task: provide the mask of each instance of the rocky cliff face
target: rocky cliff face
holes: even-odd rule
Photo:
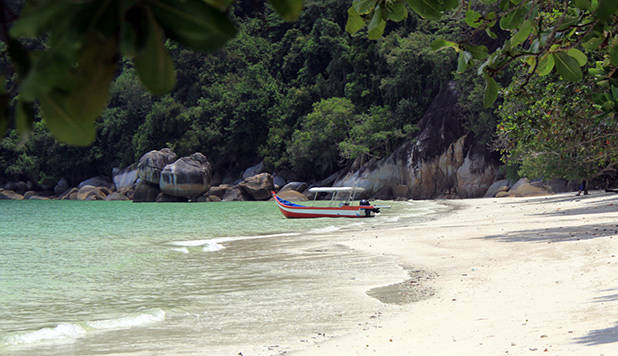
[[[441,197],[460,198],[482,197],[497,176],[497,165],[482,147],[478,146],[472,136],[465,133],[461,125],[462,115],[457,105],[457,93],[453,83],[449,83],[434,100],[419,123],[421,131],[417,137],[405,143],[387,158],[377,161],[371,161],[367,164],[342,176],[335,182],[334,186],[356,186],[365,188],[365,195],[382,199],[399,198],[428,199]]]

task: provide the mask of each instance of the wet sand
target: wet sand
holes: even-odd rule
[[[436,220],[427,221],[415,226],[350,234],[345,244],[363,252],[396,256],[402,265],[410,267],[410,279],[394,285],[370,289],[367,294],[399,309],[349,331],[346,335],[320,341],[292,354],[299,355],[525,355],[539,353],[545,355],[618,355],[618,193],[591,192],[588,196],[576,197],[574,193],[528,198],[475,199],[446,201],[460,208]]]

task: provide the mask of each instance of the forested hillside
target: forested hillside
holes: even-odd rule
[[[365,29],[352,35],[345,31],[349,2],[335,0],[308,0],[298,22],[285,22],[268,5],[261,2],[236,2],[231,9],[232,17],[239,30],[238,35],[222,49],[207,54],[183,48],[173,41],[166,41],[179,76],[173,93],[161,97],[153,96],[140,83],[132,61],[124,59],[111,88],[111,101],[96,123],[97,137],[91,146],[83,148],[57,143],[37,114],[31,137],[19,137],[14,127],[0,143],[0,181],[29,180],[43,188],[51,187],[63,176],[72,183],[96,175],[109,175],[113,167],[126,167],[150,150],[169,147],[180,156],[202,151],[212,163],[218,179],[235,178],[244,169],[263,160],[269,171],[281,172],[289,179],[316,180],[347,166],[354,161],[385,157],[418,130],[417,124],[434,97],[448,81],[455,79],[460,93],[460,106],[465,118],[463,124],[484,146],[500,149],[511,159],[512,171],[516,173],[521,161],[514,158],[540,142],[525,142],[537,128],[531,127],[520,136],[503,134],[510,123],[517,126],[534,111],[546,112],[572,96],[567,89],[543,90],[543,80],[533,80],[526,97],[510,88],[503,107],[483,108],[484,82],[471,72],[457,73],[457,56],[453,51],[433,51],[430,45],[435,39],[471,37],[493,50],[505,40],[498,28],[495,40],[484,34],[471,33],[463,21],[464,13],[460,11],[438,20],[427,20],[412,14],[400,22],[387,22],[383,37],[369,41]],[[608,144],[615,143],[616,122],[613,116],[604,116]],[[10,81],[14,76],[3,45],[2,72]],[[583,84],[579,99],[590,103],[590,113],[594,113],[590,90]],[[512,64],[501,73],[508,81],[523,69]],[[529,172],[547,173],[534,165],[545,164],[537,160],[524,166]],[[546,97],[545,105],[535,108],[536,99]],[[503,122],[495,136],[498,113]],[[44,45],[36,41],[27,45],[34,48]],[[561,147],[561,140],[555,140],[554,147]],[[605,161],[615,160],[615,151]],[[588,170],[598,168],[598,159]],[[574,161],[568,156],[562,162]],[[570,175],[582,174],[580,169]]]

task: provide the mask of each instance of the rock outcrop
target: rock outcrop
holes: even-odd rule
[[[138,176],[141,180],[159,186],[161,172],[165,166],[175,161],[178,156],[168,148],[162,148],[164,149],[150,151],[142,156],[139,161],[137,166]]]
[[[260,173],[260,174],[244,179],[238,186],[248,195],[254,199],[252,200],[267,200],[271,197],[271,193],[274,189],[273,178],[271,174],[267,173]]]
[[[496,194],[508,191],[510,187],[510,181],[506,179],[502,179],[495,182],[491,184],[484,195],[484,197],[496,197]]]
[[[1,189],[0,190],[0,200],[24,200],[24,196],[11,190]]]
[[[130,200],[127,196],[119,192],[113,192],[104,199],[107,201],[123,201]]]
[[[373,160],[337,179],[332,186],[355,186],[364,188],[365,192],[358,198],[369,197],[378,197],[382,199],[401,198],[427,199],[445,197],[453,197],[466,198],[483,196],[497,175],[497,166],[490,154],[477,144],[472,135],[466,135],[461,125],[462,111],[457,104],[457,94],[454,83],[449,83],[436,97],[419,123],[421,131],[417,138],[403,144],[390,156],[378,161]]]
[[[281,191],[277,193],[278,196],[286,200],[293,201],[307,201],[308,199],[305,195],[297,191],[293,190],[287,190],[285,191]]]
[[[133,202],[155,202],[157,197],[160,192],[158,185],[151,184],[144,181],[138,183],[133,194]]]
[[[200,153],[195,153],[188,157],[183,157],[171,164],[166,165],[160,173],[159,187],[162,192],[168,195],[190,199],[195,198],[205,192],[210,188],[210,184],[212,177],[212,169],[207,157]]]
[[[56,195],[60,195],[68,190],[70,187],[67,180],[65,178],[61,178],[57,183],[54,188],[54,192]]]
[[[222,201],[244,201],[249,200],[249,198],[244,191],[240,187],[236,186],[231,186],[230,188],[226,190],[222,198]]]
[[[290,182],[284,186],[280,189],[279,193],[292,190],[298,192],[303,192],[308,188],[308,184],[305,182]]]
[[[85,180],[79,183],[77,187],[79,189],[80,189],[85,186],[104,187],[109,188],[113,188],[113,183],[110,182],[107,177],[103,176],[96,176],[98,177],[93,177]]]
[[[133,164],[123,169],[114,168],[112,171],[113,182],[116,190],[121,190],[121,189],[135,185],[138,177],[138,171],[136,166],[137,165]]]
[[[77,200],[105,200],[107,196],[106,191],[101,187],[97,187],[90,185],[85,185],[78,189],[77,196]]]

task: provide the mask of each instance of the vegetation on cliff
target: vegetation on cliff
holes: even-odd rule
[[[215,172],[235,173],[263,159],[267,168],[287,173],[290,178],[318,179],[357,160],[385,157],[398,143],[415,132],[416,125],[441,87],[455,77],[458,81],[461,109],[465,114],[463,125],[485,144],[499,146],[508,164],[526,174],[548,177],[584,176],[617,161],[616,118],[618,49],[615,8],[609,1],[463,1],[364,1],[306,0],[302,16],[295,0],[273,1],[268,4],[191,0],[177,2],[184,12],[197,1],[205,16],[229,7],[225,21],[213,27],[206,22],[192,23],[195,29],[220,39],[209,44],[188,35],[189,25],[165,16],[157,9],[171,1],[132,1],[84,2],[85,6],[118,5],[126,16],[119,22],[112,14],[77,30],[81,47],[68,54],[84,56],[80,63],[90,69],[87,42],[105,49],[108,44],[124,57],[94,72],[98,81],[88,81],[72,67],[48,68],[39,57],[33,57],[34,80],[11,64],[25,50],[47,48],[43,56],[60,55],[54,46],[68,45],[53,36],[65,21],[20,24],[14,35],[37,35],[53,31],[45,40],[9,40],[7,26],[3,30],[1,69],[7,80],[8,92],[2,97],[16,115],[13,123],[0,119],[0,134],[7,125],[8,133],[0,142],[0,176],[7,180],[27,179],[46,187],[63,177],[73,182],[135,162],[145,152],[167,146],[182,156],[201,151],[213,162]],[[93,97],[109,97],[109,103],[100,115],[93,114],[100,99],[84,114],[71,110],[91,88]],[[51,114],[54,100],[80,121],[75,132],[58,125],[58,115]],[[584,140],[586,158],[568,151],[558,138],[572,143]],[[89,41],[92,30],[117,42]],[[192,50],[222,46],[226,46],[208,54]],[[57,140],[79,145],[93,141],[88,147],[69,146]],[[572,88],[579,88],[577,101],[573,101]],[[63,7],[67,2],[53,1],[46,3]],[[575,84],[560,81],[560,76],[568,81],[585,78]],[[95,86],[108,88],[110,93],[100,93]],[[575,116],[577,124],[565,119],[565,115]],[[501,106],[488,107],[497,97]],[[498,97],[499,86],[505,87],[503,97]],[[587,133],[572,136],[572,130]],[[297,22],[287,22],[283,19],[298,18]],[[109,22],[119,25],[109,30]],[[168,39],[162,46],[163,33]]]

